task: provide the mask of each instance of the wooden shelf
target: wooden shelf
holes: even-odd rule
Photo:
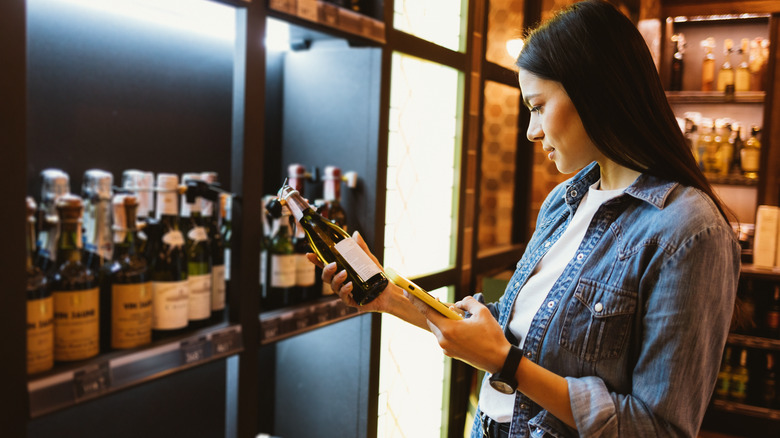
[[[758,186],[758,178],[749,178],[739,175],[729,175],[723,176],[713,175],[709,175],[705,173],[705,175],[711,184],[722,185],[754,186]]]
[[[741,272],[742,276],[748,276],[752,278],[756,278],[760,279],[769,280],[780,281],[780,267],[768,268],[757,267],[751,264],[743,264],[741,268]]]
[[[780,339],[773,339],[755,336],[730,333],[727,342],[731,345],[737,345],[750,348],[769,350],[775,350],[780,351]]]
[[[319,28],[330,29],[342,34],[352,35],[379,43],[385,43],[385,22],[376,19],[335,5],[321,0],[269,0],[269,6],[270,10],[305,22],[318,24]]]
[[[326,326],[357,315],[358,311],[354,308],[348,307],[336,296],[322,297],[315,301],[272,311],[261,313],[259,317],[261,329],[261,345],[265,345]]]
[[[719,400],[713,400],[711,405],[715,410],[730,412],[753,417],[780,421],[780,410],[760,407],[731,401]]]
[[[672,104],[763,104],[765,100],[765,91],[736,92],[732,100],[727,99],[723,92],[686,91],[666,91],[668,101]]]

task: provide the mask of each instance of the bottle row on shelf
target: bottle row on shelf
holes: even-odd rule
[[[749,134],[743,123],[727,118],[712,119],[703,117],[697,112],[686,112],[678,122],[682,128],[686,139],[700,168],[708,177],[715,178],[737,177],[755,181],[759,175],[761,148],[760,134],[762,129],[756,125],[750,127]]]
[[[724,400],[772,409],[780,408],[780,397],[778,397],[778,384],[776,372],[776,358],[774,352],[744,348],[738,349],[734,346],[728,345],[725,349],[718,375],[717,382],[713,398],[717,400]],[[738,351],[738,355],[732,354]]]
[[[751,336],[780,340],[780,284],[747,278],[741,281],[739,294],[741,303],[741,311],[744,322],[741,326],[733,328],[733,332]]]
[[[224,320],[226,290],[229,277],[232,195],[221,190],[215,172],[183,173],[180,184],[177,174],[161,173],[155,178],[149,171],[125,170],[121,188],[114,187],[112,173],[97,169],[85,171],[81,195],[70,194],[70,175],[58,169],[46,169],[41,173],[42,191],[38,205],[32,197],[27,198],[27,351],[28,374],[52,369],[54,362],[72,362],[90,358],[107,351],[133,348],[148,344],[153,340],[179,334],[189,329],[201,328]]]
[[[717,44],[715,38],[709,37],[700,42],[703,53],[701,60],[701,91],[717,91],[729,94],[736,92],[765,90],[768,73],[769,45],[769,39],[759,38],[752,39],[742,38],[738,49],[734,49],[734,39],[724,39],[722,44],[724,59],[716,73],[716,66],[714,53]],[[671,64],[671,75],[670,90],[675,91],[683,90],[683,77],[687,42],[683,33],[676,33],[671,38],[674,48]],[[735,52],[739,57],[739,62],[735,65],[732,61],[732,56]]]

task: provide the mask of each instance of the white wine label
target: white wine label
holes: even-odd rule
[[[225,280],[226,282],[230,281],[231,258],[231,249],[229,248],[225,248],[224,253],[224,258],[225,274],[224,272]],[[262,268],[261,271],[262,273]]]
[[[51,297],[27,301],[27,370],[28,374],[36,373],[47,370],[53,367],[54,355],[54,323],[53,298]]]
[[[287,255],[271,254],[271,274],[270,287],[290,287],[295,286],[296,276],[296,256],[292,254]]]
[[[177,247],[183,246],[185,242],[184,238],[180,230],[171,230],[165,234],[162,238],[163,243],[170,246]]]
[[[189,275],[188,280],[190,292],[189,300],[188,320],[202,320],[210,317],[211,313],[211,286],[212,276],[210,273],[201,275]]]
[[[152,315],[152,289],[151,282],[138,284],[113,284],[111,288],[111,347],[117,349],[127,349],[151,343]]]
[[[295,285],[303,287],[308,287],[314,285],[316,280],[316,276],[315,265],[310,262],[304,254],[296,254],[296,278]]]
[[[189,291],[188,280],[173,282],[152,282],[152,295],[153,299],[152,314],[152,325],[153,329],[166,330],[180,329],[186,327],[188,323]]]
[[[259,277],[259,283],[261,286],[265,286],[267,273],[267,264],[268,254],[266,250],[261,250],[260,256]]]
[[[77,291],[53,291],[54,315],[54,359],[58,361],[69,361],[85,359],[97,355],[99,351],[99,288]]]
[[[204,241],[208,240],[208,236],[205,228],[201,226],[195,226],[188,232],[187,236],[191,241],[198,242]]]
[[[335,248],[342,256],[345,260],[354,270],[361,279],[365,281],[377,274],[381,272],[379,268],[362,248],[358,244],[353,238],[346,238],[335,244]]]
[[[217,311],[225,309],[226,274],[226,265],[216,265],[212,267],[212,284],[211,307],[211,311]]]

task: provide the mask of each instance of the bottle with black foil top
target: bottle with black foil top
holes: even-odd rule
[[[347,271],[348,279],[353,285],[352,295],[356,302],[362,305],[370,302],[382,293],[388,284],[388,280],[382,271],[356,242],[343,229],[319,215],[298,192],[285,184],[279,191],[279,198],[285,201],[292,214],[305,231],[311,248],[320,260],[324,263],[336,262],[339,268]]]
[[[204,218],[201,213],[202,197],[186,193],[181,196],[181,211],[182,230],[185,234],[185,249],[187,256],[189,295],[189,307],[188,314],[190,328],[204,327],[210,323],[212,294],[212,258],[209,237]],[[196,173],[184,173],[181,180],[185,184],[194,181],[202,181],[201,175]],[[188,187],[188,191],[192,189]]]
[[[26,202],[27,221],[26,225],[27,249],[26,266],[27,340],[27,371],[29,375],[51,369],[54,363],[54,326],[53,299],[47,277],[34,262],[35,246],[35,225],[36,205],[32,197],[27,197]]]

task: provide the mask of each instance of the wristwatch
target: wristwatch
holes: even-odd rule
[[[523,350],[516,346],[511,345],[510,349],[502,369],[498,373],[492,374],[489,380],[491,387],[500,392],[506,394],[511,394],[515,392],[517,387],[516,371],[523,356]]]

